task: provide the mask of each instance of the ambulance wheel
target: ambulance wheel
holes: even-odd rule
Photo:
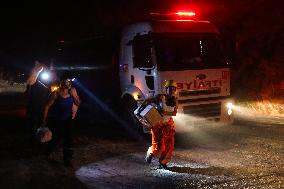
[[[138,107],[137,103],[132,96],[128,95],[125,95],[122,100],[122,104],[123,110],[122,114],[124,119],[130,126],[132,128],[136,131],[140,133],[143,133],[143,129],[142,126],[135,116],[133,112]]]

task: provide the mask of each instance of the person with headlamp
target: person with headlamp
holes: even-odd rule
[[[175,94],[177,90],[177,84],[175,80],[166,80],[164,85],[165,93],[163,94],[159,94],[154,97],[146,99],[142,104],[139,109],[144,107],[149,104],[154,104],[162,117],[162,121],[151,127],[152,140],[152,145],[148,149],[145,159],[147,163],[151,163],[153,157],[159,156],[160,169],[161,168],[167,169],[167,164],[171,159],[174,148],[174,141],[175,131],[174,122],[172,116],[176,116],[178,106],[178,102]]]
[[[74,119],[74,115],[72,111],[74,104],[79,107],[80,103],[80,99],[75,88],[72,85],[72,79],[67,75],[63,75],[60,80],[60,86],[56,91],[52,92],[45,106],[44,111],[42,124],[45,126],[47,125],[47,117],[48,119],[48,125],[52,132],[53,138],[48,144],[46,153],[48,160],[52,159],[52,153],[57,145],[62,138],[63,140],[63,158],[65,166],[72,166],[71,160],[73,155],[71,130],[72,128],[72,120]]]
[[[27,111],[28,125],[30,129],[31,141],[32,144],[36,143],[35,142],[36,135],[36,131],[40,126],[42,118],[43,112],[43,108],[50,92],[47,83],[48,77],[51,81],[51,76],[47,77],[45,73],[46,73],[45,70],[48,70],[46,66],[40,62],[35,60],[35,64],[30,73],[28,78],[26,82],[26,86],[27,86],[25,93],[28,99],[26,100],[28,101],[27,106]]]

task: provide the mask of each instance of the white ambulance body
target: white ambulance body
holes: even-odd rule
[[[177,117],[188,117],[192,118],[183,121],[191,121],[191,126],[200,123],[201,120],[211,120],[215,122],[225,123],[229,123],[233,122],[232,101],[230,98],[230,70],[224,56],[218,35],[219,33],[215,26],[207,21],[181,20],[155,20],[155,21],[136,23],[127,27],[123,30],[120,46],[119,65],[120,84],[122,92],[122,96],[125,104],[130,104],[126,101],[133,101],[129,111],[133,111],[133,102],[136,101],[138,106],[145,99],[163,93],[164,80],[175,80],[178,85],[177,97],[179,106]]]

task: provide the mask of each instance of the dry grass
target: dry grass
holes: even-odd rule
[[[280,101],[265,100],[267,101],[256,101],[237,103],[234,108],[235,116],[235,117],[241,119],[255,121],[263,123],[272,124],[283,125],[284,123],[284,102],[279,100]]]
[[[284,103],[279,101],[280,102],[275,101],[275,102],[266,100],[268,101],[258,101],[249,103],[246,103],[246,107],[255,114],[267,116],[271,116],[282,117],[284,116]]]

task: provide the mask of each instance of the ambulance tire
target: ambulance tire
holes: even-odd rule
[[[137,132],[140,134],[143,134],[143,128],[142,126],[135,116],[133,112],[138,107],[137,103],[132,96],[128,95],[125,95],[122,100],[121,104],[123,108],[123,110],[122,114],[123,118],[129,125],[132,128]]]

